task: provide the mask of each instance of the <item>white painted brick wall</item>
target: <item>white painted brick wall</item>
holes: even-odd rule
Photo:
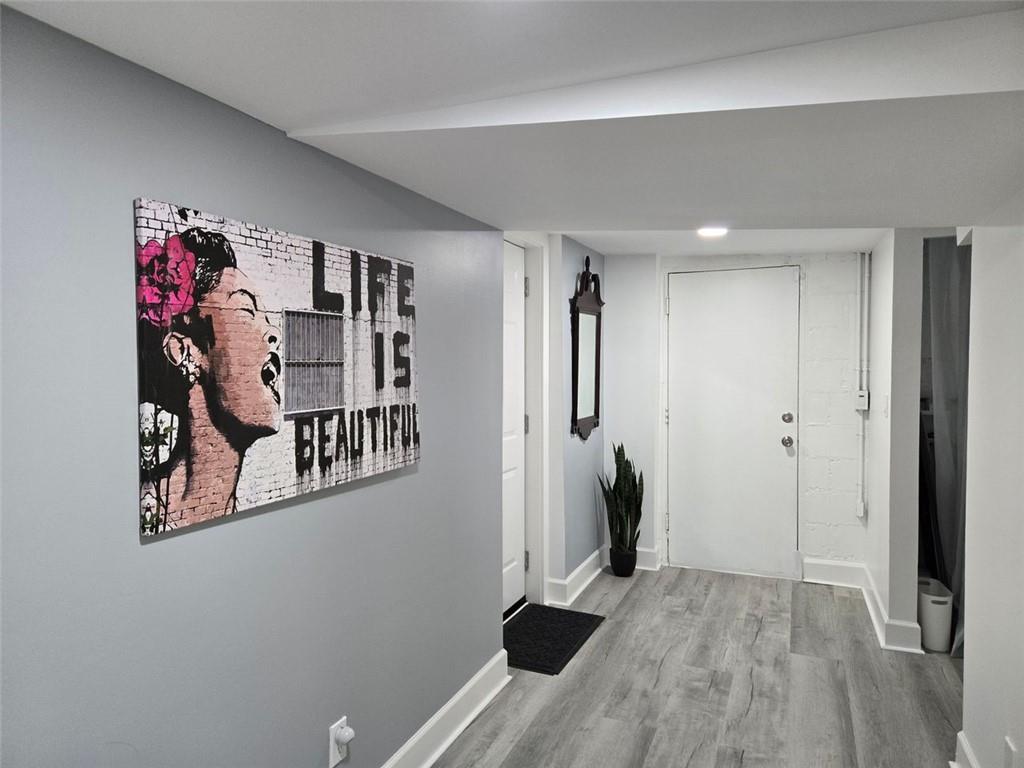
[[[859,416],[854,407],[858,360],[858,322],[857,311],[858,259],[857,254],[795,257],[785,262],[801,265],[800,466],[800,548],[804,555],[832,559],[859,561],[863,559],[864,526],[857,517],[859,469]]]

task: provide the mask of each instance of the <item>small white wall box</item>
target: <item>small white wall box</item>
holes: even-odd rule
[[[868,411],[870,398],[868,390],[858,390],[854,396],[854,402],[855,410],[862,411]]]

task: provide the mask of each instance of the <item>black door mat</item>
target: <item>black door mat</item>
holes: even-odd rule
[[[504,646],[508,655],[508,665],[516,668],[551,675],[558,675],[605,618],[592,614],[532,604],[528,604],[504,624]]]

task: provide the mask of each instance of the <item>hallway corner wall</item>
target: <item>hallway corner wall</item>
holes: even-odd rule
[[[917,586],[921,363],[923,293],[923,239],[953,234],[953,229],[902,229],[888,230],[873,250],[871,264],[869,335],[868,347],[870,406],[867,422],[867,554],[865,560],[868,581],[865,587],[882,646],[920,652],[920,628],[917,621]]]
[[[329,725],[346,714],[358,735],[348,763],[353,768],[379,767],[489,663],[503,675],[501,616],[501,232],[286,136],[283,132],[183,86],[5,7],[0,7],[2,31],[2,456],[2,764],[10,768],[81,766],[315,766],[327,762]],[[139,451],[133,199],[146,195],[415,262],[419,399],[422,409],[422,459],[418,466],[142,544],[138,532]],[[423,631],[443,617],[444,632]]]
[[[604,374],[603,387],[605,407],[604,471],[614,478],[614,459],[611,443],[624,445],[627,456],[633,460],[638,472],[643,471],[645,485],[638,548],[638,564],[642,567],[657,567],[659,554],[657,501],[659,484],[658,439],[660,381],[659,364],[661,302],[658,289],[657,257],[653,255],[606,256],[602,287],[607,304],[604,313]],[[602,541],[607,541],[606,525]]]
[[[1024,604],[1020,592],[1021,554],[1024,550],[1024,516],[1020,500],[1024,497],[1024,461],[1021,447],[1024,443],[1024,348],[1022,337],[1024,323],[1024,207],[1017,216],[1018,226],[973,227],[972,250],[966,529],[964,707],[960,768],[1002,768],[1006,737],[1012,740],[1020,754],[1024,756],[1024,656],[1021,652],[1021,640],[1024,636]],[[976,766],[964,761],[967,744],[976,759]]]
[[[604,375],[607,370],[604,352],[608,345],[602,334],[601,390],[599,425],[585,441],[569,433],[572,408],[572,354],[569,300],[573,295],[578,274],[584,270],[584,258],[590,256],[592,271],[600,276],[603,293],[605,280],[605,256],[566,236],[561,236],[561,297],[553,303],[560,305],[562,335],[563,407],[562,431],[563,437],[563,452],[565,557],[563,577],[567,577],[600,547],[604,541],[602,531],[604,509],[597,478],[604,467],[604,446],[608,438]],[[602,332],[605,321],[602,315]]]
[[[894,273],[895,230],[888,230],[872,251],[868,343],[870,407],[866,420],[867,538],[865,565],[869,582],[865,588],[873,593],[880,605],[889,606],[889,541],[891,426],[889,418],[889,401],[891,397],[893,320],[892,310]]]

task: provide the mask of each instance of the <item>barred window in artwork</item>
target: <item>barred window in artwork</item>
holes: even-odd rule
[[[344,356],[343,315],[334,313],[300,310],[284,310],[284,363],[285,414],[289,415],[341,408],[344,404]]]

